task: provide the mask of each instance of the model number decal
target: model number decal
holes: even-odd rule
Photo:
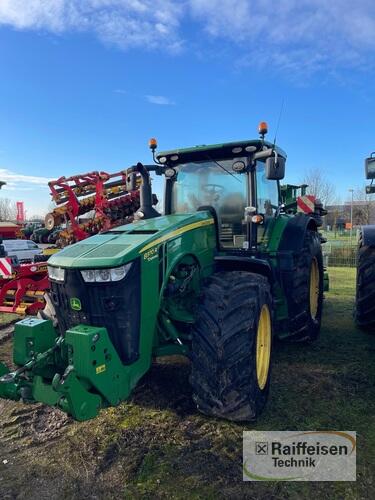
[[[154,247],[144,253],[144,260],[150,261],[157,257],[158,253],[158,248],[156,247]]]

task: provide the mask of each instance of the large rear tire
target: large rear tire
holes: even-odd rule
[[[324,280],[324,270],[320,236],[316,231],[307,230],[305,236],[302,250],[296,259],[296,266],[293,278],[293,283],[291,289],[286,291],[287,295],[290,320],[289,325],[289,336],[287,340],[312,342],[316,340],[320,334],[323,302]]]
[[[197,317],[193,330],[191,383],[193,388],[193,397],[199,411],[207,415],[234,421],[246,421],[255,420],[262,410],[266,402],[269,390],[273,327],[272,299],[270,285],[266,278],[257,274],[240,271],[219,272],[208,279],[203,289],[202,299],[198,308]]]
[[[356,324],[365,331],[375,332],[375,247],[364,246],[361,239],[360,241],[357,256],[357,270],[356,293],[355,311],[354,314]]]

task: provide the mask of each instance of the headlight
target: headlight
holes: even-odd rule
[[[50,279],[57,281],[63,282],[65,277],[65,269],[57,267],[48,266],[48,274]]]
[[[110,268],[106,268],[95,270],[82,270],[81,273],[84,281],[89,283],[96,282],[114,282],[122,280],[126,275],[131,267],[131,263],[118,267],[109,269]]]

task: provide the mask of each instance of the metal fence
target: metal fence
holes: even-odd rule
[[[357,261],[357,244],[348,242],[337,241],[333,240],[334,241],[329,241],[323,245],[323,252],[324,262],[325,266],[330,267],[356,267]]]

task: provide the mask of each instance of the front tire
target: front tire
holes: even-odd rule
[[[242,271],[216,273],[208,279],[203,289],[202,300],[198,308],[197,317],[193,330],[191,383],[193,390],[193,398],[197,405],[198,410],[207,415],[234,421],[249,421],[257,419],[265,404],[269,393],[273,327],[272,298],[269,282],[264,276]]]

